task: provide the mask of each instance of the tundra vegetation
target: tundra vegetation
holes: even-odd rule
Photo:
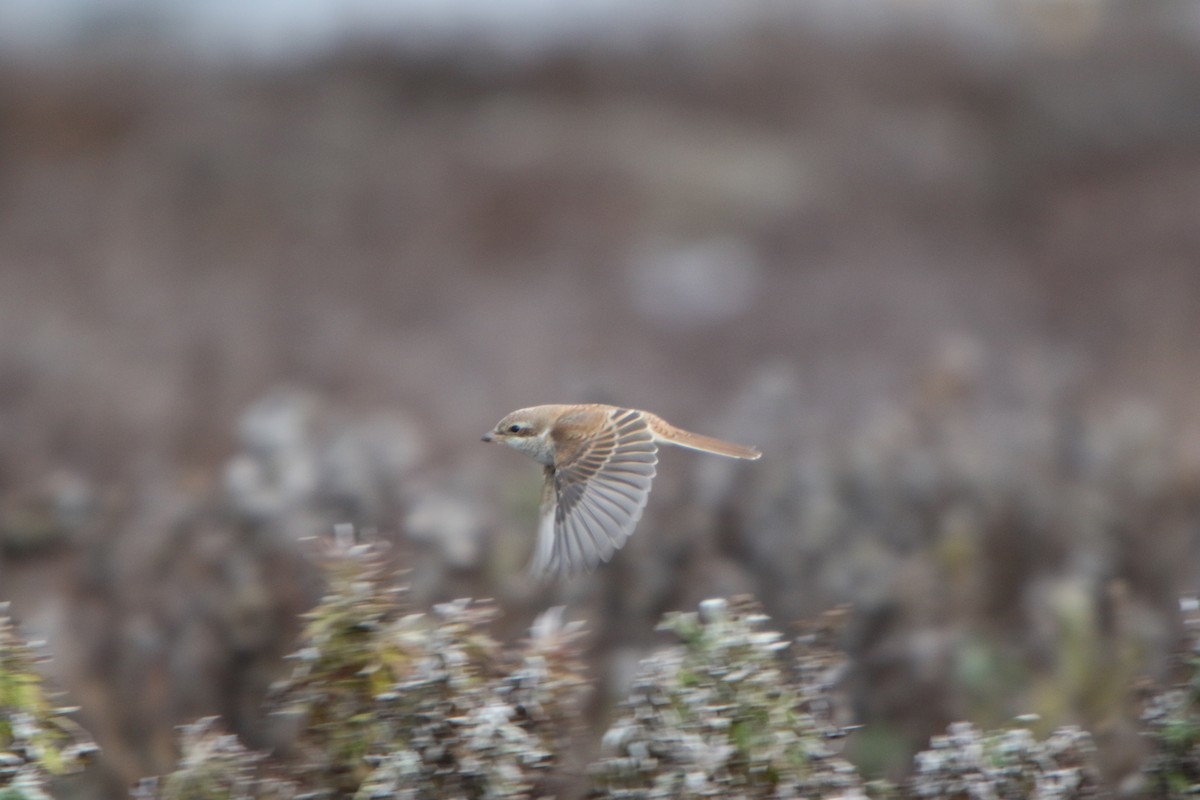
[[[379,546],[354,545],[330,548],[325,559],[327,593],[307,616],[300,646],[268,699],[268,712],[288,718],[295,732],[291,744],[268,754],[248,749],[213,716],[181,727],[177,770],[141,782],[131,793],[142,800],[193,800],[247,798],[527,798],[562,796],[601,798],[1084,798],[1102,795],[1092,736],[1078,726],[1063,726],[1040,738],[1024,718],[987,732],[969,722],[955,722],[916,756],[910,778],[898,783],[865,779],[841,750],[855,729],[840,688],[848,663],[838,644],[847,612],[837,609],[799,626],[792,637],[779,633],[750,597],[706,600],[695,612],[667,614],[660,626],[667,642],[639,664],[591,764],[576,763],[570,744],[586,733],[580,712],[594,692],[582,654],[583,626],[553,607],[538,618],[526,638],[506,646],[488,634],[497,612],[488,602],[463,599],[422,612],[413,607]],[[36,647],[23,641],[9,617],[0,615],[0,799],[31,800],[56,796],[56,781],[85,767],[94,745],[54,699],[40,673]],[[1136,790],[1146,796],[1187,797],[1200,790],[1200,653],[1195,637],[1181,661],[1187,675],[1178,685],[1143,691],[1143,730],[1149,752]]]

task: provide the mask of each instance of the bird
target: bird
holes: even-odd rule
[[[504,416],[481,440],[504,444],[530,456],[545,467],[537,542],[528,572],[536,576],[592,571],[624,545],[642,516],[656,471],[658,445],[666,444],[738,459],[757,460],[762,456],[758,449],[683,430],[647,411],[600,404],[553,404],[523,408]]]

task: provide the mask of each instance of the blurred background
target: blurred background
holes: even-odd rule
[[[1096,734],[1110,785],[1121,790],[1140,758],[1133,685],[1169,678],[1180,596],[1197,590],[1200,565],[1200,6],[1186,2],[884,0],[593,2],[263,2],[8,0],[0,8],[0,592],[28,633],[47,639],[51,672],[105,752],[79,797],[120,797],[136,778],[173,767],[175,725],[215,712],[253,748],[281,739],[259,706],[321,585],[311,540],[350,522],[359,536],[386,539],[418,606],[461,596],[494,597],[505,611],[498,635],[519,638],[538,611],[561,602],[590,630],[593,749],[661,614],[712,596],[753,593],[780,627],[849,603],[847,695],[861,729],[846,747],[866,775],[904,776],[910,755],[955,718],[992,726],[1035,712],[1045,728],[1076,721]],[[683,427],[760,446],[766,457],[752,465],[668,451],[639,532],[608,567],[566,583],[539,588],[522,575],[533,544],[541,471],[523,456],[478,442],[501,415],[524,405],[579,400],[648,408]]]

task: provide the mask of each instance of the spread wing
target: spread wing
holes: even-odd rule
[[[638,410],[614,409],[604,421],[598,433],[579,440],[572,448],[560,453],[555,467],[546,469],[546,484],[538,543],[531,569],[534,573],[587,571],[609,559],[626,541],[642,515],[656,470],[657,446],[646,419]]]

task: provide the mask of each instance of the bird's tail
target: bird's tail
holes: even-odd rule
[[[699,451],[740,459],[755,460],[761,457],[761,452],[755,448],[692,432],[671,425],[660,418],[656,418],[651,421],[651,428],[657,441]]]

